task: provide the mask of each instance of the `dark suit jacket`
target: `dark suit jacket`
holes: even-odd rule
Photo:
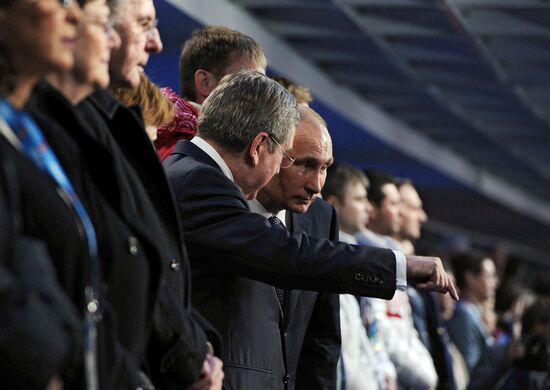
[[[296,288],[330,292],[344,292],[390,298],[395,290],[395,261],[393,253],[387,250],[361,248],[314,238],[298,232],[292,234],[270,226],[265,217],[250,212],[247,202],[239,188],[225,176],[215,162],[191,142],[180,141],[173,152],[164,162],[168,177],[174,189],[192,265],[194,305],[216,326],[226,340],[222,356],[227,379],[224,383],[227,389],[279,389],[282,385],[284,372],[280,369],[284,364],[278,327],[280,313],[273,285],[288,289]],[[243,345],[245,339],[252,345],[262,345],[264,349],[261,354]],[[262,326],[249,328],[246,324],[265,324]]]
[[[290,378],[289,389],[336,389],[337,367],[341,346],[339,308],[339,294],[321,293],[303,290],[290,290],[287,307],[288,313],[285,317],[286,332],[285,340],[287,364],[287,371]],[[290,220],[289,228],[291,232],[298,232],[302,231],[316,238],[325,238],[334,241],[338,241],[338,223],[335,209],[321,199],[316,199],[305,214],[300,214],[289,212],[286,218]]]
[[[104,91],[97,92],[96,100],[82,102],[77,112],[55,89],[43,84],[35,90],[32,106],[38,119],[44,113],[55,125],[44,126],[49,142],[60,157],[62,164],[86,201],[99,237],[105,275],[109,289],[108,298],[117,316],[118,335],[124,348],[129,351],[138,366],[145,363],[144,355],[147,348],[147,362],[143,367],[152,378],[158,388],[183,388],[198,378],[206,353],[206,338],[202,329],[194,319],[189,304],[188,264],[175,212],[168,218],[168,211],[173,203],[164,173],[152,146],[145,133],[139,116],[126,108]],[[133,145],[131,161],[111,133],[110,125],[117,129],[114,133],[125,133],[125,144]],[[140,170],[131,163],[138,158],[134,154],[140,154],[141,164],[149,168]]]

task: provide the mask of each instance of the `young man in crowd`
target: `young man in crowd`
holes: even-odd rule
[[[187,115],[192,118],[197,118],[204,101],[216,86],[223,76],[242,70],[254,70],[265,74],[267,64],[265,56],[260,46],[251,38],[237,31],[221,26],[207,26],[194,32],[184,44],[179,63],[180,83],[182,91],[182,95],[186,101],[185,110]],[[166,129],[160,129],[154,145],[162,161],[172,152],[178,140],[183,139],[188,139],[189,134],[196,134],[196,127],[192,121],[188,121],[188,129]]]
[[[397,371],[397,379],[399,386],[426,389],[434,388],[437,383],[437,375],[432,358],[414,326],[411,305],[406,291],[397,291],[391,301],[367,298],[363,301],[368,319],[372,322],[376,322],[377,336],[383,341],[390,358]],[[367,171],[367,176],[370,184],[368,194],[368,198],[372,207],[369,216],[367,227],[355,236],[362,244],[377,247],[398,249],[401,245],[389,235],[395,234],[400,231],[402,218],[401,211],[401,198],[394,179],[391,175],[378,171]]]
[[[396,389],[396,374],[395,369],[380,341],[368,336],[361,314],[358,298],[349,294],[341,294],[340,299],[340,313],[342,337],[342,349],[338,382],[341,388],[352,390],[369,389],[382,389],[387,390]],[[360,170],[348,165],[340,163],[334,165],[329,171],[327,182],[322,192],[324,199],[335,207],[338,213],[340,225],[339,240],[352,244],[357,244],[354,234],[358,233],[368,220],[368,215],[371,207],[367,199],[368,179]]]
[[[495,265],[492,259],[473,251],[456,255],[451,259],[457,284],[460,289],[462,297],[461,301],[456,305],[454,313],[448,324],[449,334],[453,342],[461,353],[471,374],[476,366],[484,350],[491,342],[491,336],[487,331],[482,319],[481,306],[485,301],[494,297],[498,281]]]
[[[434,295],[426,291],[421,291],[409,285],[407,291],[412,310],[413,322],[422,342],[430,352],[438,375],[438,389],[455,389],[456,385],[453,372],[453,363],[449,348],[449,337],[446,325],[444,322],[439,302]],[[415,253],[415,242],[421,238],[422,226],[427,222],[428,217],[423,207],[422,201],[412,181],[407,179],[395,180],[401,199],[401,222],[399,231],[391,236],[401,245],[404,252],[411,254]]]

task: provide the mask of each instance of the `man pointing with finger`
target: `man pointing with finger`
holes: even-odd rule
[[[232,313],[228,309],[255,312],[255,302],[240,306],[233,300],[237,290],[251,279],[275,286],[280,290],[299,289],[360,295],[370,295],[387,299],[392,297],[397,286],[406,287],[406,278],[423,278],[426,286],[448,291],[456,298],[456,290],[444,271],[438,258],[406,257],[401,253],[388,250],[365,248],[313,238],[301,232],[290,234],[287,230],[272,226],[266,218],[250,211],[247,199],[252,199],[282,166],[289,166],[287,149],[292,147],[294,131],[299,115],[294,98],[276,82],[257,72],[241,71],[224,78],[205,101],[198,127],[198,136],[192,141],[180,141],[164,164],[175,193],[192,265],[194,293],[194,305],[219,329],[231,329]],[[222,353],[226,376],[238,378],[241,371],[255,371],[255,382],[263,389],[285,389],[289,381],[289,377],[277,378],[260,362],[250,363],[247,355],[234,353],[231,344]],[[224,389],[238,389],[230,383],[224,382]],[[235,335],[222,334],[236,339]]]

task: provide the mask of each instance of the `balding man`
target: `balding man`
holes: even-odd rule
[[[288,389],[302,388],[323,389],[334,389],[336,385],[336,370],[340,349],[340,330],[337,295],[300,290],[287,290],[282,306],[276,299],[274,287],[260,283],[265,289],[266,308],[273,310],[276,315],[268,317],[273,321],[264,321],[267,332],[271,333],[269,346],[277,353],[272,353],[272,370],[279,372],[275,376],[288,378]],[[280,170],[259,193],[257,200],[249,202],[251,210],[268,218],[277,217],[284,225],[289,232],[304,232],[314,237],[337,241],[338,225],[335,210],[317,196],[320,192],[326,178],[327,169],[333,162],[331,139],[323,119],[313,109],[302,106],[300,110],[300,120],[296,128],[293,146],[287,153],[294,159],[292,166]],[[256,353],[269,353],[262,344],[263,337],[256,341]]]

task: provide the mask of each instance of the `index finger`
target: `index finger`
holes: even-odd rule
[[[455,286],[454,285],[452,281],[453,280],[449,280],[449,285],[447,288],[448,291],[451,296],[455,301],[459,301],[459,296]]]

